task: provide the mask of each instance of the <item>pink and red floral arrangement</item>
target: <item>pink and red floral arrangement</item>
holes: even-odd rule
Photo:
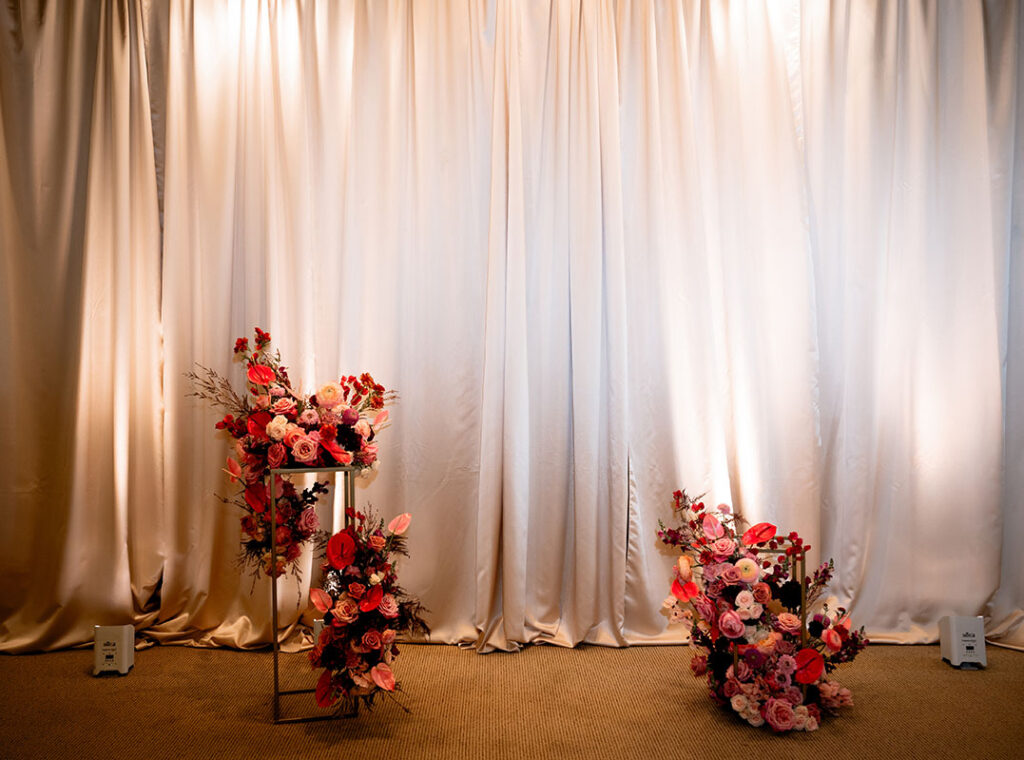
[[[675,578],[665,604],[673,622],[686,624],[697,652],[690,664],[695,676],[706,679],[711,698],[754,726],[767,726],[776,732],[815,731],[825,715],[833,715],[853,703],[851,692],[830,677],[837,665],[852,661],[868,642],[863,630],[854,630],[844,608],[822,598],[833,573],[833,562],[825,562],[809,577],[800,577],[799,569],[809,548],[795,532],[781,539],[774,524],[760,523],[740,533],[743,520],[723,504],[713,511],[679,491],[673,494],[673,510],[681,520],[680,528],[669,528],[659,522],[658,538],[666,545],[683,551],[674,567]]]
[[[278,352],[270,353],[271,334],[256,327],[252,350],[246,337],[235,340],[234,358],[245,366],[246,391],[239,396],[226,378],[203,366],[188,374],[196,396],[211,402],[226,412],[215,428],[226,432],[235,442],[234,456],[227,459],[226,473],[243,487],[234,499],[223,499],[242,508],[242,563],[258,576],[261,572],[276,577],[288,571],[297,572],[296,562],[307,542],[322,550],[327,535],[320,530],[315,507],[318,495],[327,491],[326,483],[318,483],[300,492],[287,478],[275,475],[276,525],[270,526],[270,484],[267,476],[272,469],[330,467],[348,465],[365,468],[375,465],[378,453],[376,436],[387,424],[389,412],[383,408],[396,395],[376,382],[369,373],[347,376],[323,385],[312,396],[298,391],[292,385]],[[277,555],[271,558],[271,528],[276,540]]]
[[[398,515],[385,527],[382,519],[349,510],[350,526],[332,536],[328,544],[322,587],[311,589],[310,596],[315,607],[323,614],[324,626],[309,656],[313,668],[324,668],[316,688],[316,701],[322,707],[330,707],[340,700],[358,698],[369,708],[380,692],[391,693],[399,689],[391,665],[400,652],[395,639],[401,634],[430,633],[422,616],[423,608],[398,585],[394,555],[407,555],[405,534],[411,519],[409,514]]]

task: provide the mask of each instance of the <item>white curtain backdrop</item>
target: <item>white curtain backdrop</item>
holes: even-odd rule
[[[429,606],[434,641],[510,650],[525,642],[623,644],[681,641],[660,610],[673,562],[653,536],[679,486],[799,533],[836,566],[835,593],[876,641],[933,642],[943,614],[984,615],[992,641],[1024,647],[1024,377],[1022,241],[1022,13],[1014,2],[589,2],[585,0],[134,2],[6,4],[0,15],[0,348],[11,369],[1,373],[0,461],[14,464],[2,488],[0,649],[25,652],[89,641],[92,623],[132,622],[157,641],[249,647],[270,641],[269,586],[239,576],[237,515],[215,497],[231,491],[221,470],[228,444],[212,429],[218,413],[190,396],[186,372],[197,362],[232,376],[231,344],[255,325],[268,330],[302,388],[365,369],[401,395],[381,444],[381,469],[357,490],[384,515],[414,514],[402,583]],[[292,627],[318,564],[307,556],[302,580],[282,582],[281,619]],[[323,504],[321,520],[337,526],[337,504]]]

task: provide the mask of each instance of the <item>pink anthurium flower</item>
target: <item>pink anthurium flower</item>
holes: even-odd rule
[[[710,514],[705,514],[703,518],[703,528],[705,535],[711,538],[719,538],[724,536],[724,528],[717,518]]]
[[[388,665],[381,663],[371,669],[370,674],[375,684],[382,689],[389,691],[395,691],[395,680],[393,672]]]
[[[329,594],[319,588],[312,588],[310,591],[310,598],[314,605],[320,613],[325,613],[331,609],[333,605],[333,600]]]
[[[776,535],[777,527],[767,522],[763,522],[755,525],[748,529],[743,535],[741,540],[744,545],[751,546],[763,543],[771,540]]]
[[[408,528],[411,521],[411,515],[408,513],[404,513],[393,518],[388,525],[387,530],[396,535],[402,535]]]
[[[227,461],[227,468],[223,470],[228,474],[231,482],[233,483],[238,481],[241,477],[242,473],[242,469],[239,463],[234,459],[228,456]]]

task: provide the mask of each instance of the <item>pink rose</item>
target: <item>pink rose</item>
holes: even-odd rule
[[[398,617],[399,613],[399,606],[394,596],[390,594],[384,594],[378,607],[378,611],[386,618],[392,619]]]
[[[365,420],[360,419],[354,426],[355,432],[363,438],[368,438],[371,433],[371,429],[369,423]]]
[[[735,611],[730,609],[722,613],[718,619],[718,627],[722,634],[729,638],[734,639],[742,637],[745,633],[745,626],[743,622]]]
[[[371,629],[364,633],[362,637],[362,643],[364,647],[373,650],[380,649],[382,645],[382,641],[380,633],[378,631]]]
[[[734,540],[726,537],[716,539],[712,544],[710,548],[716,561],[723,561],[732,556],[736,548],[736,544]]]
[[[293,423],[289,423],[282,441],[285,446],[289,448],[293,447],[297,441],[305,437],[305,431],[299,426]]]
[[[304,510],[300,515],[297,526],[300,532],[307,536],[310,535],[318,529],[320,525],[318,516],[314,508],[311,507]]]
[[[719,579],[727,585],[737,585],[743,582],[740,570],[736,567],[732,565],[726,565],[720,574]]]
[[[332,611],[332,615],[339,624],[349,624],[355,621],[358,617],[359,611],[358,603],[346,594],[343,594],[336,603]]]
[[[367,540],[367,544],[375,551],[380,551],[385,547],[387,540],[384,536],[378,535],[371,535]]]
[[[283,415],[287,416],[295,414],[296,409],[296,405],[291,399],[285,398],[278,398],[270,407],[270,411],[276,415]]]
[[[381,633],[382,645],[385,646],[389,646],[394,643],[397,635],[396,631],[392,629],[386,629]]]
[[[312,463],[316,459],[319,447],[316,441],[312,440],[308,436],[304,436],[297,439],[292,447],[292,454],[296,461],[306,464]]]
[[[700,617],[709,622],[714,622],[716,615],[716,611],[714,605],[707,596],[700,594],[690,600]]]
[[[275,443],[269,447],[267,455],[270,467],[275,469],[280,468],[286,457],[286,447],[280,443]]]
[[[774,731],[781,732],[789,731],[793,729],[795,720],[795,715],[792,704],[788,701],[773,698],[769,698],[765,704],[764,709],[764,717]]]
[[[786,634],[799,635],[802,629],[802,623],[800,617],[788,612],[782,612],[776,618],[774,627],[779,631]]]
[[[761,604],[765,604],[771,600],[771,590],[767,583],[759,582],[754,585],[752,589],[755,601]]]

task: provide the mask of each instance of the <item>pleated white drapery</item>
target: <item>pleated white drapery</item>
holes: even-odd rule
[[[1024,647],[1024,564],[1015,548],[1024,528],[1024,409],[1021,247],[1022,14],[1014,3],[619,2],[484,0],[472,2],[137,2],[12,3],[0,11],[0,320],[2,460],[0,648],[20,652],[88,641],[93,623],[133,622],[158,641],[250,647],[270,640],[269,590],[239,578],[237,515],[218,501],[226,443],[212,430],[217,412],[189,397],[186,373],[196,361],[241,380],[229,351],[256,324],[270,331],[296,381],[308,390],[340,374],[368,370],[402,395],[381,445],[381,470],[358,489],[383,515],[414,514],[402,582],[429,606],[434,640],[510,650],[525,642],[621,644],[680,641],[660,610],[673,558],[659,551],[653,534],[678,486],[797,531],[836,566],[835,592],[877,641],[934,641],[942,614],[983,614],[998,641]],[[306,556],[302,580],[282,581],[281,620],[291,625],[317,567]],[[337,525],[337,505],[322,505],[321,520]]]

